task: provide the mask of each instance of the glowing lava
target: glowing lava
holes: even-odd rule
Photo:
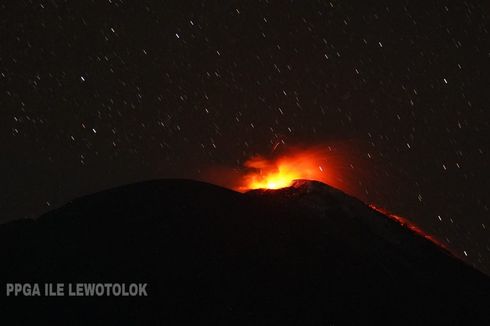
[[[244,183],[239,189],[243,190],[264,188],[269,189],[276,189],[290,186],[293,180],[298,179],[308,179],[321,181],[327,183],[332,183],[332,178],[328,171],[328,162],[326,152],[322,150],[308,149],[310,150],[300,150],[294,151],[274,159],[267,159],[260,156],[256,156],[246,161],[244,165],[250,172],[243,177]]]
[[[385,209],[379,207],[369,203],[369,207],[378,212],[386,216],[387,216],[401,225],[407,228],[413,232],[435,244],[444,249],[450,254],[448,247],[434,236],[427,233],[419,227],[412,222],[402,216],[391,213]]]

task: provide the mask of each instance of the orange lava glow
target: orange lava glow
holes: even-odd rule
[[[320,181],[331,184],[335,183],[330,166],[332,161],[328,159],[328,154],[326,150],[316,149],[308,149],[304,150],[295,150],[274,159],[267,159],[261,156],[255,156],[245,162],[244,166],[250,171],[243,176],[243,183],[238,190],[246,190],[263,188],[268,189],[276,189],[290,186],[293,180],[298,179],[308,179]]]
[[[384,209],[374,205],[370,203],[369,207],[378,212],[382,214],[387,216],[413,232],[421,236],[442,248],[449,252],[449,250],[446,245],[433,236],[429,234],[424,231],[419,227],[405,218],[401,216],[391,213]]]

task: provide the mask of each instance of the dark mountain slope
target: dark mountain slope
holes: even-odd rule
[[[242,194],[208,184],[185,180],[161,180],[129,185],[78,199],[35,220],[13,222],[0,227],[1,280],[5,282],[147,282],[149,296],[129,298],[69,297],[2,297],[1,309],[14,311],[14,322],[84,325],[95,323],[153,325],[314,325],[373,324],[490,325],[490,281],[488,277],[465,264],[439,247],[358,201],[326,185],[314,182],[297,182],[292,187],[275,191],[254,191]]]

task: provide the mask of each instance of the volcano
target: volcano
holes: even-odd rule
[[[0,276],[5,289],[6,282],[33,283],[125,283],[146,282],[148,295],[140,297],[45,297],[7,296],[2,289],[2,320],[7,319],[6,310],[13,312],[9,324],[48,324],[79,325],[96,324],[181,325],[316,325],[374,324],[490,325],[490,278],[467,264],[439,245],[408,227],[340,191],[320,182],[297,180],[289,187],[273,190],[260,189],[241,193],[202,182],[174,179],[151,181],[119,187],[77,199],[34,220],[20,220],[0,226]]]

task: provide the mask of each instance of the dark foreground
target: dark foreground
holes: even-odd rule
[[[183,180],[163,180],[130,185],[78,199],[34,221],[19,221],[0,226],[0,252],[2,289],[0,306],[2,325],[30,324],[35,325],[126,325],[372,325],[379,324],[402,325],[490,325],[490,278],[463,263],[444,250],[356,200],[325,185],[312,182],[300,182],[294,187],[276,191],[258,191],[242,194],[208,184]],[[51,283],[147,283],[148,297],[68,297],[51,297],[37,296],[6,296],[6,282]]]

